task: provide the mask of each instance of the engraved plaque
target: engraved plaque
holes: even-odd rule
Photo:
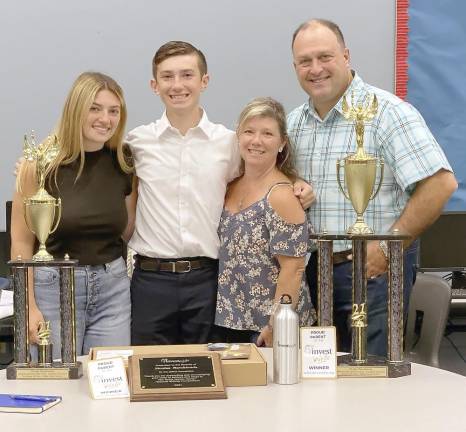
[[[128,370],[130,385],[130,401],[163,400],[204,399],[227,398],[223,382],[219,353],[184,353],[182,354],[170,354],[134,355],[129,358],[128,365]]]
[[[144,357],[139,359],[139,365],[141,388],[147,389],[154,388],[169,388],[192,387],[215,387],[215,380],[212,355],[207,356],[185,357]]]

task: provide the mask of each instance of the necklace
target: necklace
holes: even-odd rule
[[[249,191],[248,191],[242,195],[238,202],[238,210],[240,211],[244,209],[243,204],[245,200],[248,196],[249,195]]]
[[[238,210],[240,211],[247,207],[247,204],[245,207],[245,202],[246,204],[248,203],[247,199],[251,196],[251,192],[255,189],[250,185],[242,188],[238,191],[238,195],[240,195],[239,199],[237,202]]]

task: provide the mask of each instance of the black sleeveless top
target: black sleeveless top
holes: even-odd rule
[[[60,197],[62,204],[62,216],[57,230],[49,236],[46,247],[49,252],[57,259],[63,259],[66,253],[73,259],[78,259],[80,265],[95,265],[107,263],[122,256],[123,244],[121,235],[127,224],[128,217],[124,198],[131,193],[131,176],[123,172],[119,166],[116,153],[105,147],[98,151],[85,153],[85,161],[82,173],[76,182],[76,176],[79,169],[79,160],[69,165],[64,165],[59,168],[57,176],[58,190],[53,179],[46,181],[46,190],[55,197]]]

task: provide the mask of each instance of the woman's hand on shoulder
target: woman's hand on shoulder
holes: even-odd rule
[[[268,200],[271,206],[282,219],[289,223],[299,224],[305,222],[305,213],[298,198],[295,196],[294,189],[287,184],[275,186],[271,191],[268,197]]]
[[[21,169],[21,167],[25,160],[22,156],[16,161],[15,166],[13,173],[16,178],[19,174]]]
[[[19,255],[24,259],[30,259],[33,252],[35,240],[35,236],[27,226],[24,217],[23,198],[32,196],[37,190],[37,183],[35,173],[35,164],[27,161],[23,159],[18,172],[16,189],[13,196],[11,220],[11,258],[16,259]]]

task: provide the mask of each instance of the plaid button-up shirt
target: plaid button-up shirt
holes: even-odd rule
[[[356,151],[356,137],[354,121],[345,119],[342,113],[342,99],[346,95],[349,106],[353,95],[355,105],[369,99],[369,95],[375,94],[378,100],[378,110],[374,118],[365,124],[364,147],[366,152],[384,160],[385,170],[380,190],[374,199],[370,201],[364,216],[366,222],[377,233],[385,233],[399,217],[415,187],[417,182],[434,174],[441,169],[452,170],[441,148],[431,133],[422,117],[414,107],[390,93],[367,84],[355,73],[354,77],[345,94],[322,120],[319,116],[310,101],[292,111],[288,116],[288,132],[293,145],[295,164],[299,174],[302,178],[313,185],[316,196],[316,201],[309,211],[309,218],[317,233],[323,231],[344,233],[356,221],[356,214],[349,200],[345,198],[338,186],[336,164],[338,159],[344,159],[348,154]],[[335,252],[351,248],[350,242],[336,241],[334,245]],[[344,181],[344,170],[340,173],[342,185]],[[380,177],[377,173],[376,187]]]

